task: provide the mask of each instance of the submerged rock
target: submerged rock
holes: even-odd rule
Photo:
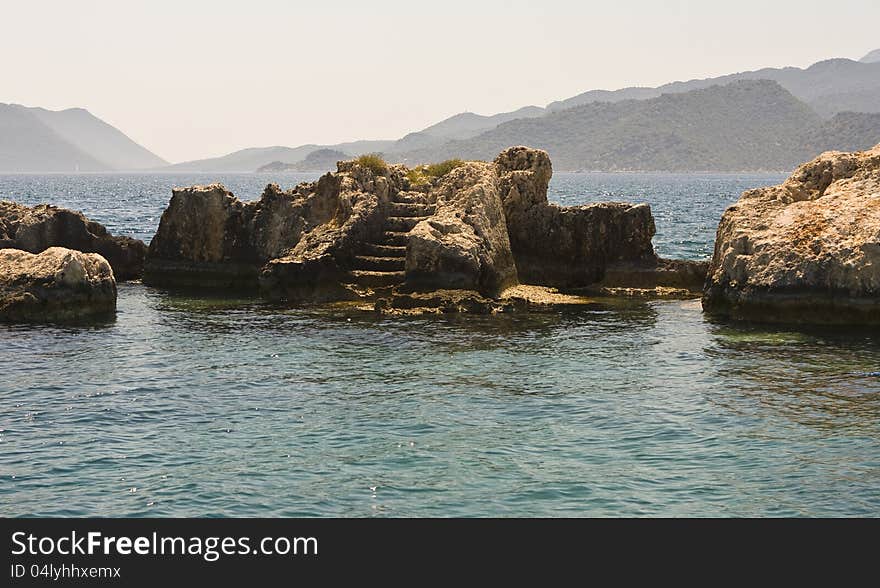
[[[613,263],[607,267],[603,279],[599,282],[588,287],[589,291],[602,295],[662,298],[699,298],[702,294],[709,265],[708,261],[673,260],[657,258],[643,261]]]
[[[714,254],[704,291],[703,306],[708,313],[735,318],[775,322],[834,324],[880,324],[880,149],[879,145],[872,150],[852,153],[829,152],[802,166],[781,185],[748,191],[724,213],[718,228]]]
[[[8,201],[0,201],[0,248],[12,248],[37,253],[52,247],[62,247],[89,253],[97,253],[104,257],[112,266],[116,279],[122,281],[139,278],[142,274],[147,248],[143,242],[129,237],[111,235],[103,225],[87,218],[81,213],[49,205],[41,205],[30,207]]]
[[[38,254],[16,249],[0,249],[0,320],[10,322],[47,322],[85,318],[112,314],[116,307],[116,283],[111,266],[101,255],[81,252],[59,247],[51,247]]]
[[[656,230],[649,205],[605,202],[565,208],[548,202],[547,191],[552,172],[551,162],[546,152],[522,147],[512,147],[501,153],[495,161],[500,184],[510,241],[520,279],[525,283],[570,288],[584,287],[602,280],[608,266],[616,262],[643,263],[651,264],[657,261],[651,242]]]

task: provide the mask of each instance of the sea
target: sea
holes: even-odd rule
[[[116,320],[86,325],[0,325],[0,516],[367,517],[625,517],[880,516],[880,333],[866,328],[805,328],[710,321],[697,301],[614,300],[587,310],[493,316],[382,317],[355,309],[318,306],[281,308],[250,298],[178,292],[120,283]],[[650,203],[657,225],[655,248],[664,258],[709,259],[720,214],[746,189],[780,183],[782,174],[555,174],[548,197],[564,206],[608,200]],[[270,180],[287,187],[317,175],[198,174],[34,175],[0,175],[0,197],[32,205],[45,202],[82,211],[114,232],[150,241],[174,186],[221,182],[243,200],[256,199]]]

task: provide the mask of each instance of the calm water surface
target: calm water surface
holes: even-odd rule
[[[0,515],[203,516],[613,516],[880,515],[880,334],[865,330],[802,330],[711,323],[702,316],[697,302],[612,302],[599,310],[497,317],[383,318],[344,308],[279,309],[253,300],[206,298],[123,283],[115,322],[78,326],[0,326]],[[720,213],[743,189],[779,182],[781,176],[625,174],[556,174],[550,198],[565,205],[605,199],[650,201],[658,224],[657,250],[670,257],[706,258]],[[0,176],[0,196],[30,203],[47,201],[82,210],[117,232],[150,239],[173,186],[221,180],[243,199],[256,198],[269,178],[255,175],[198,176],[182,175]]]

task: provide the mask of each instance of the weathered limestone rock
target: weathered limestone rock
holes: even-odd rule
[[[117,290],[113,272],[108,262],[98,254],[81,252],[59,247],[51,247],[37,254],[10,248],[0,249],[0,320],[7,322],[48,322],[111,315],[115,311]]]
[[[242,203],[220,185],[176,189],[150,246],[145,273],[147,284],[259,288],[266,299],[283,302],[314,302],[390,298],[437,291],[471,292],[446,306],[481,308],[474,298],[497,299],[526,274],[531,281],[574,288],[600,281],[610,263],[621,262],[659,263],[652,250],[653,221],[648,207],[613,203],[567,208],[548,204],[546,191],[552,168],[545,152],[515,147],[502,153],[495,163],[452,161],[413,170],[369,156],[337,164],[337,171],[286,192],[271,184],[257,202]]]
[[[303,234],[330,221],[339,207],[339,179],[327,174],[317,182],[303,184],[285,193],[275,184],[268,185],[258,201],[243,203],[219,184],[175,189],[168,207],[163,214],[157,232],[150,245],[145,271],[144,282],[155,285],[225,288],[256,288],[260,270],[267,261],[284,255],[299,242]]]
[[[110,262],[117,280],[122,281],[139,278],[142,274],[147,248],[143,242],[133,238],[110,235],[104,226],[88,219],[81,213],[46,205],[30,207],[8,201],[0,201],[0,248],[14,248],[34,253],[38,253],[50,247],[63,247],[84,252],[98,253]]]
[[[602,280],[608,265],[616,262],[651,263],[656,259],[651,241],[656,231],[649,205],[606,202],[572,207],[563,207],[547,202],[547,188],[553,171],[547,152],[521,147],[512,147],[501,153],[495,160],[512,249],[521,282],[568,288],[584,287]]]
[[[618,262],[607,266],[603,280],[588,287],[590,291],[600,295],[648,297],[659,298],[697,298],[701,296],[709,265],[709,261],[673,260],[657,258],[646,261],[628,262]]]
[[[275,301],[304,301],[317,302],[357,299],[359,293],[346,283],[346,273],[363,243],[378,239],[383,231],[390,195],[399,191],[403,181],[403,167],[391,166],[380,174],[353,161],[339,163],[337,173],[324,175],[318,183],[317,190],[325,196],[314,198],[319,202],[332,201],[333,206],[324,206],[323,222],[301,236],[296,245],[285,254],[269,261],[263,268],[259,277],[260,290],[265,298]]]
[[[155,285],[230,287],[241,286],[240,282],[255,278],[260,262],[255,251],[248,247],[250,241],[245,234],[245,205],[219,184],[205,186],[196,186],[174,190],[168,208],[163,212],[158,229],[150,244],[143,282]]]
[[[704,291],[703,306],[708,313],[734,318],[776,322],[835,324],[880,324],[880,149],[880,145],[871,150],[853,153],[829,152],[802,166],[781,185],[744,192],[739,201],[725,211],[718,228],[714,254]]]
[[[418,223],[409,234],[406,259],[406,286],[417,289],[453,289],[476,290],[487,296],[495,296],[508,287],[518,283],[517,272],[510,246],[497,178],[491,165],[479,162],[468,162],[443,176],[430,192],[436,211],[431,217]]]

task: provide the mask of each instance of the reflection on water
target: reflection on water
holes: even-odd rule
[[[343,307],[283,309],[249,298],[211,299],[128,284],[120,287],[119,314],[115,323],[93,326],[0,326],[0,514],[109,515],[499,516],[618,515],[880,515],[880,338],[870,332],[806,331],[707,322],[694,302],[619,302],[596,310],[526,315],[387,318]]]

